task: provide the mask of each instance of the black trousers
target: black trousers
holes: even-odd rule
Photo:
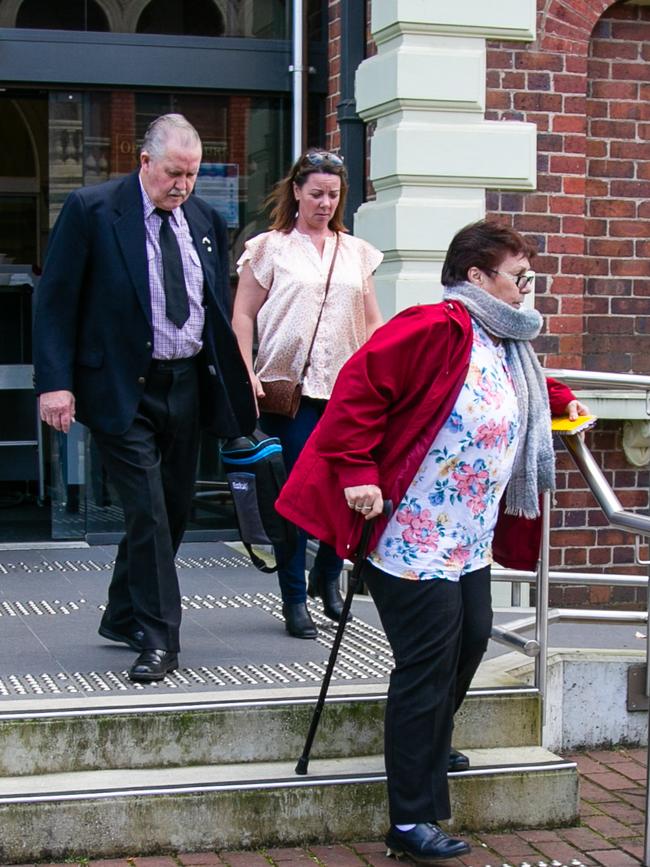
[[[181,615],[180,592],[174,559],[185,529],[193,495],[200,435],[198,378],[195,360],[154,362],[148,376],[144,394],[130,428],[122,435],[92,433],[110,478],[116,489],[124,511],[126,532],[119,545],[103,624],[119,632],[144,631],[144,648],[178,652]]]
[[[366,563],[361,574],[375,602],[395,659],[388,690],[385,725],[385,761],[387,774],[390,820],[393,825],[446,820],[451,815],[447,775],[454,712],[460,706],[487,646],[492,622],[489,567],[466,574],[459,583],[442,580],[412,581],[396,578]]]

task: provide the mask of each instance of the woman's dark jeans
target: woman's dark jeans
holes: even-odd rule
[[[259,422],[261,429],[269,435],[278,437],[282,444],[285,464],[288,474],[294,465],[309,436],[316,426],[327,405],[327,401],[302,398],[296,418],[292,418],[270,413],[262,413]],[[281,593],[283,602],[290,604],[306,602],[306,584],[305,579],[307,535],[299,530],[295,552],[286,562],[286,552],[284,546],[275,546],[275,555],[279,564],[278,575]],[[338,579],[343,563],[331,546],[321,542],[318,549],[314,567],[317,574],[322,575],[324,579],[334,581]],[[323,504],[323,508],[332,508],[334,504]]]

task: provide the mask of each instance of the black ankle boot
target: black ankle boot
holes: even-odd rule
[[[285,619],[285,627],[287,631],[291,636],[304,639],[315,639],[317,636],[317,629],[311,617],[307,608],[306,603],[283,603],[282,612]]]
[[[307,594],[312,598],[320,597],[323,601],[324,613],[327,617],[336,622],[340,621],[344,603],[338,588],[338,579],[327,580],[313,568],[309,571]],[[347,621],[352,620],[352,615],[348,613]]]

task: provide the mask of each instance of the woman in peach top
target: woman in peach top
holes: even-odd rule
[[[296,161],[288,175],[278,183],[268,200],[272,206],[270,230],[248,241],[238,263],[239,282],[234,307],[233,325],[257,398],[264,398],[263,380],[298,380],[312,344],[303,385],[301,403],[295,418],[262,411],[259,424],[266,433],[281,438],[287,471],[291,469],[307,439],[321,417],[342,364],[383,324],[371,277],[384,255],[362,239],[349,236],[342,220],[348,184],[344,164],[339,155],[311,148]],[[339,621],[343,603],[337,586],[342,562],[331,547],[321,542],[306,588],[306,537],[301,531],[296,552],[287,561],[282,550],[276,550],[279,566],[278,572],[287,632],[297,638],[315,638],[318,632],[306,606],[306,595],[322,597],[326,617]],[[259,344],[256,360],[252,362],[255,325]],[[329,288],[324,305],[325,287],[334,255]]]

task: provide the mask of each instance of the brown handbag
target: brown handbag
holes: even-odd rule
[[[314,331],[303,367],[298,381],[292,380],[280,380],[260,381],[265,393],[264,397],[258,399],[258,405],[261,412],[283,415],[291,418],[295,417],[298,411],[302,394],[302,386],[310,360],[312,351],[328,293],[339,244],[339,236],[337,232],[336,243],[325,286],[325,291]]]

